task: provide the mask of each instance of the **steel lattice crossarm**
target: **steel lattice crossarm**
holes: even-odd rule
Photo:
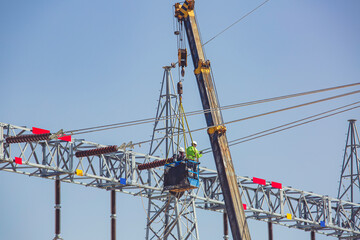
[[[237,176],[238,183],[247,218],[270,222],[292,228],[295,228],[307,231],[312,231],[341,239],[358,239],[360,236],[360,204],[353,203],[310,192],[300,190],[290,187],[286,187],[279,183],[264,180],[264,179]],[[217,211],[221,211],[221,203],[211,203],[206,201],[207,197],[222,202],[221,190],[216,177],[202,178],[202,183],[205,199],[201,202],[197,202],[197,207]],[[351,217],[351,211],[357,213]]]
[[[0,122],[0,170],[51,179],[58,177],[63,182],[72,183],[104,189],[111,190],[158,200],[160,206],[169,199],[169,193],[163,191],[163,167],[141,171],[136,167],[140,164],[151,162],[161,158],[118,148],[112,152],[107,151],[114,148],[99,144],[75,139],[67,141],[45,137],[45,140],[38,140],[43,137],[27,136],[32,133],[30,128],[16,126]],[[271,222],[282,225],[307,231],[315,231],[322,234],[340,238],[354,239],[360,237],[360,204],[352,203],[317,194],[283,186],[279,183],[266,181],[262,179],[237,176],[237,179],[247,218]],[[217,173],[214,169],[200,168],[200,183],[199,188],[183,196],[181,201],[187,203],[193,202],[194,207],[212,211],[224,212],[224,202]],[[99,155],[85,156],[84,151]],[[351,212],[356,212],[355,216],[351,216]],[[149,182],[149,173],[152,177]]]
[[[6,139],[15,137],[26,136],[32,133],[30,128],[16,126],[8,124],[0,123],[0,170],[45,178],[53,179],[57,176],[61,176],[61,181],[100,188],[118,188],[128,193],[135,194],[131,189],[142,189],[147,188],[159,191],[161,188],[159,183],[152,187],[147,184],[141,179],[135,179],[138,171],[136,167],[136,163],[140,159],[148,161],[159,160],[160,158],[123,149],[118,149],[116,152],[105,154],[81,157],[76,157],[76,152],[84,151],[92,149],[103,148],[108,146],[82,140],[72,139],[71,141],[53,140],[47,140],[7,143]],[[123,190],[124,185],[130,191]]]

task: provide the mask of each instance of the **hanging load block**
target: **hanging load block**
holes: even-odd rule
[[[187,67],[187,49],[178,49],[178,58],[179,66],[183,67]]]
[[[178,59],[179,67],[181,67],[181,74],[183,78],[185,74],[185,69],[183,68],[187,67],[187,50],[185,49],[178,49]]]
[[[111,146],[99,148],[88,150],[83,151],[79,151],[75,153],[75,156],[79,158],[82,157],[98,155],[114,152],[116,152],[118,151],[118,147],[115,145],[113,146]]]
[[[182,82],[179,81],[177,84],[177,87],[178,95],[182,95],[183,93],[183,86]]]

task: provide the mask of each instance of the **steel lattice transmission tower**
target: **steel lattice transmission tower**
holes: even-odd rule
[[[359,136],[357,130],[354,118],[349,120],[349,127],[348,129],[344,155],[340,179],[337,198],[343,200],[348,201],[354,203],[360,203],[360,180],[359,176],[360,172],[359,168],[360,166],[360,161],[359,156],[357,150],[360,146]],[[352,206],[345,210],[349,211],[350,218],[347,224],[351,227],[357,227],[359,223],[355,220],[358,219],[355,217],[360,209]]]
[[[146,240],[155,239],[199,239],[195,208],[195,199],[187,197],[182,199],[175,197],[169,194],[166,202],[152,198],[152,190],[147,190],[147,194],[149,198],[148,203],[147,215]],[[149,155],[167,158],[171,157],[178,152],[179,144],[184,140],[177,137],[183,135],[184,129],[180,127],[178,114],[179,106],[179,100],[175,85],[171,73],[171,66],[165,66],[164,73],[160,93],[152,136],[152,141],[150,145]],[[148,169],[148,181],[151,181],[153,174],[160,174],[152,169]]]
[[[346,200],[352,202],[360,202],[360,177],[359,179],[360,169],[359,170],[360,161],[359,156],[357,150],[360,147],[359,142],[359,137],[356,126],[355,124],[356,120],[352,119],[349,121],[349,125],[343,161],[340,180],[340,183],[338,191],[338,199]]]

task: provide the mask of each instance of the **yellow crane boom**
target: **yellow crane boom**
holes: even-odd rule
[[[239,188],[236,177],[230,152],[226,135],[226,127],[224,126],[214,85],[210,69],[210,61],[205,58],[198,28],[196,21],[194,10],[194,1],[186,0],[183,4],[177,3],[175,6],[175,17],[178,19],[179,23],[184,25],[193,62],[195,70],[194,70],[203,107],[204,110],[212,110],[210,111],[205,111],[205,116],[208,128],[208,132],[214,157],[226,207],[226,211],[228,215],[232,234],[234,240],[249,240],[251,239],[240,195]],[[179,60],[179,65],[182,63]]]

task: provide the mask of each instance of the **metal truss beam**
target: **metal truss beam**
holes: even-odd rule
[[[75,151],[104,147],[100,144],[74,139],[70,142],[57,140],[7,144],[6,137],[32,133],[29,128],[0,123],[0,170],[55,180],[57,177],[60,181],[115,191],[151,199],[154,203],[157,202],[159,209],[165,208],[170,196],[168,192],[162,192],[163,168],[157,168],[139,172],[136,165],[160,159],[160,158],[128,150],[120,150],[114,153],[80,158],[75,157]],[[244,205],[247,218],[264,221],[307,231],[312,231],[341,239],[355,239],[360,238],[360,204],[353,203],[289,187],[282,186],[277,188],[270,182],[264,181],[259,184],[253,178],[238,176],[237,181]],[[180,217],[185,217],[190,214],[181,210],[191,211],[190,207],[219,212],[224,212],[224,201],[216,170],[200,168],[200,187],[184,195],[181,200],[169,199],[175,202],[166,226],[170,228],[175,226]],[[15,164],[15,157],[22,159],[22,164]],[[168,238],[171,233],[164,228],[162,234],[169,233]],[[77,173],[77,169],[82,170],[81,174]]]

